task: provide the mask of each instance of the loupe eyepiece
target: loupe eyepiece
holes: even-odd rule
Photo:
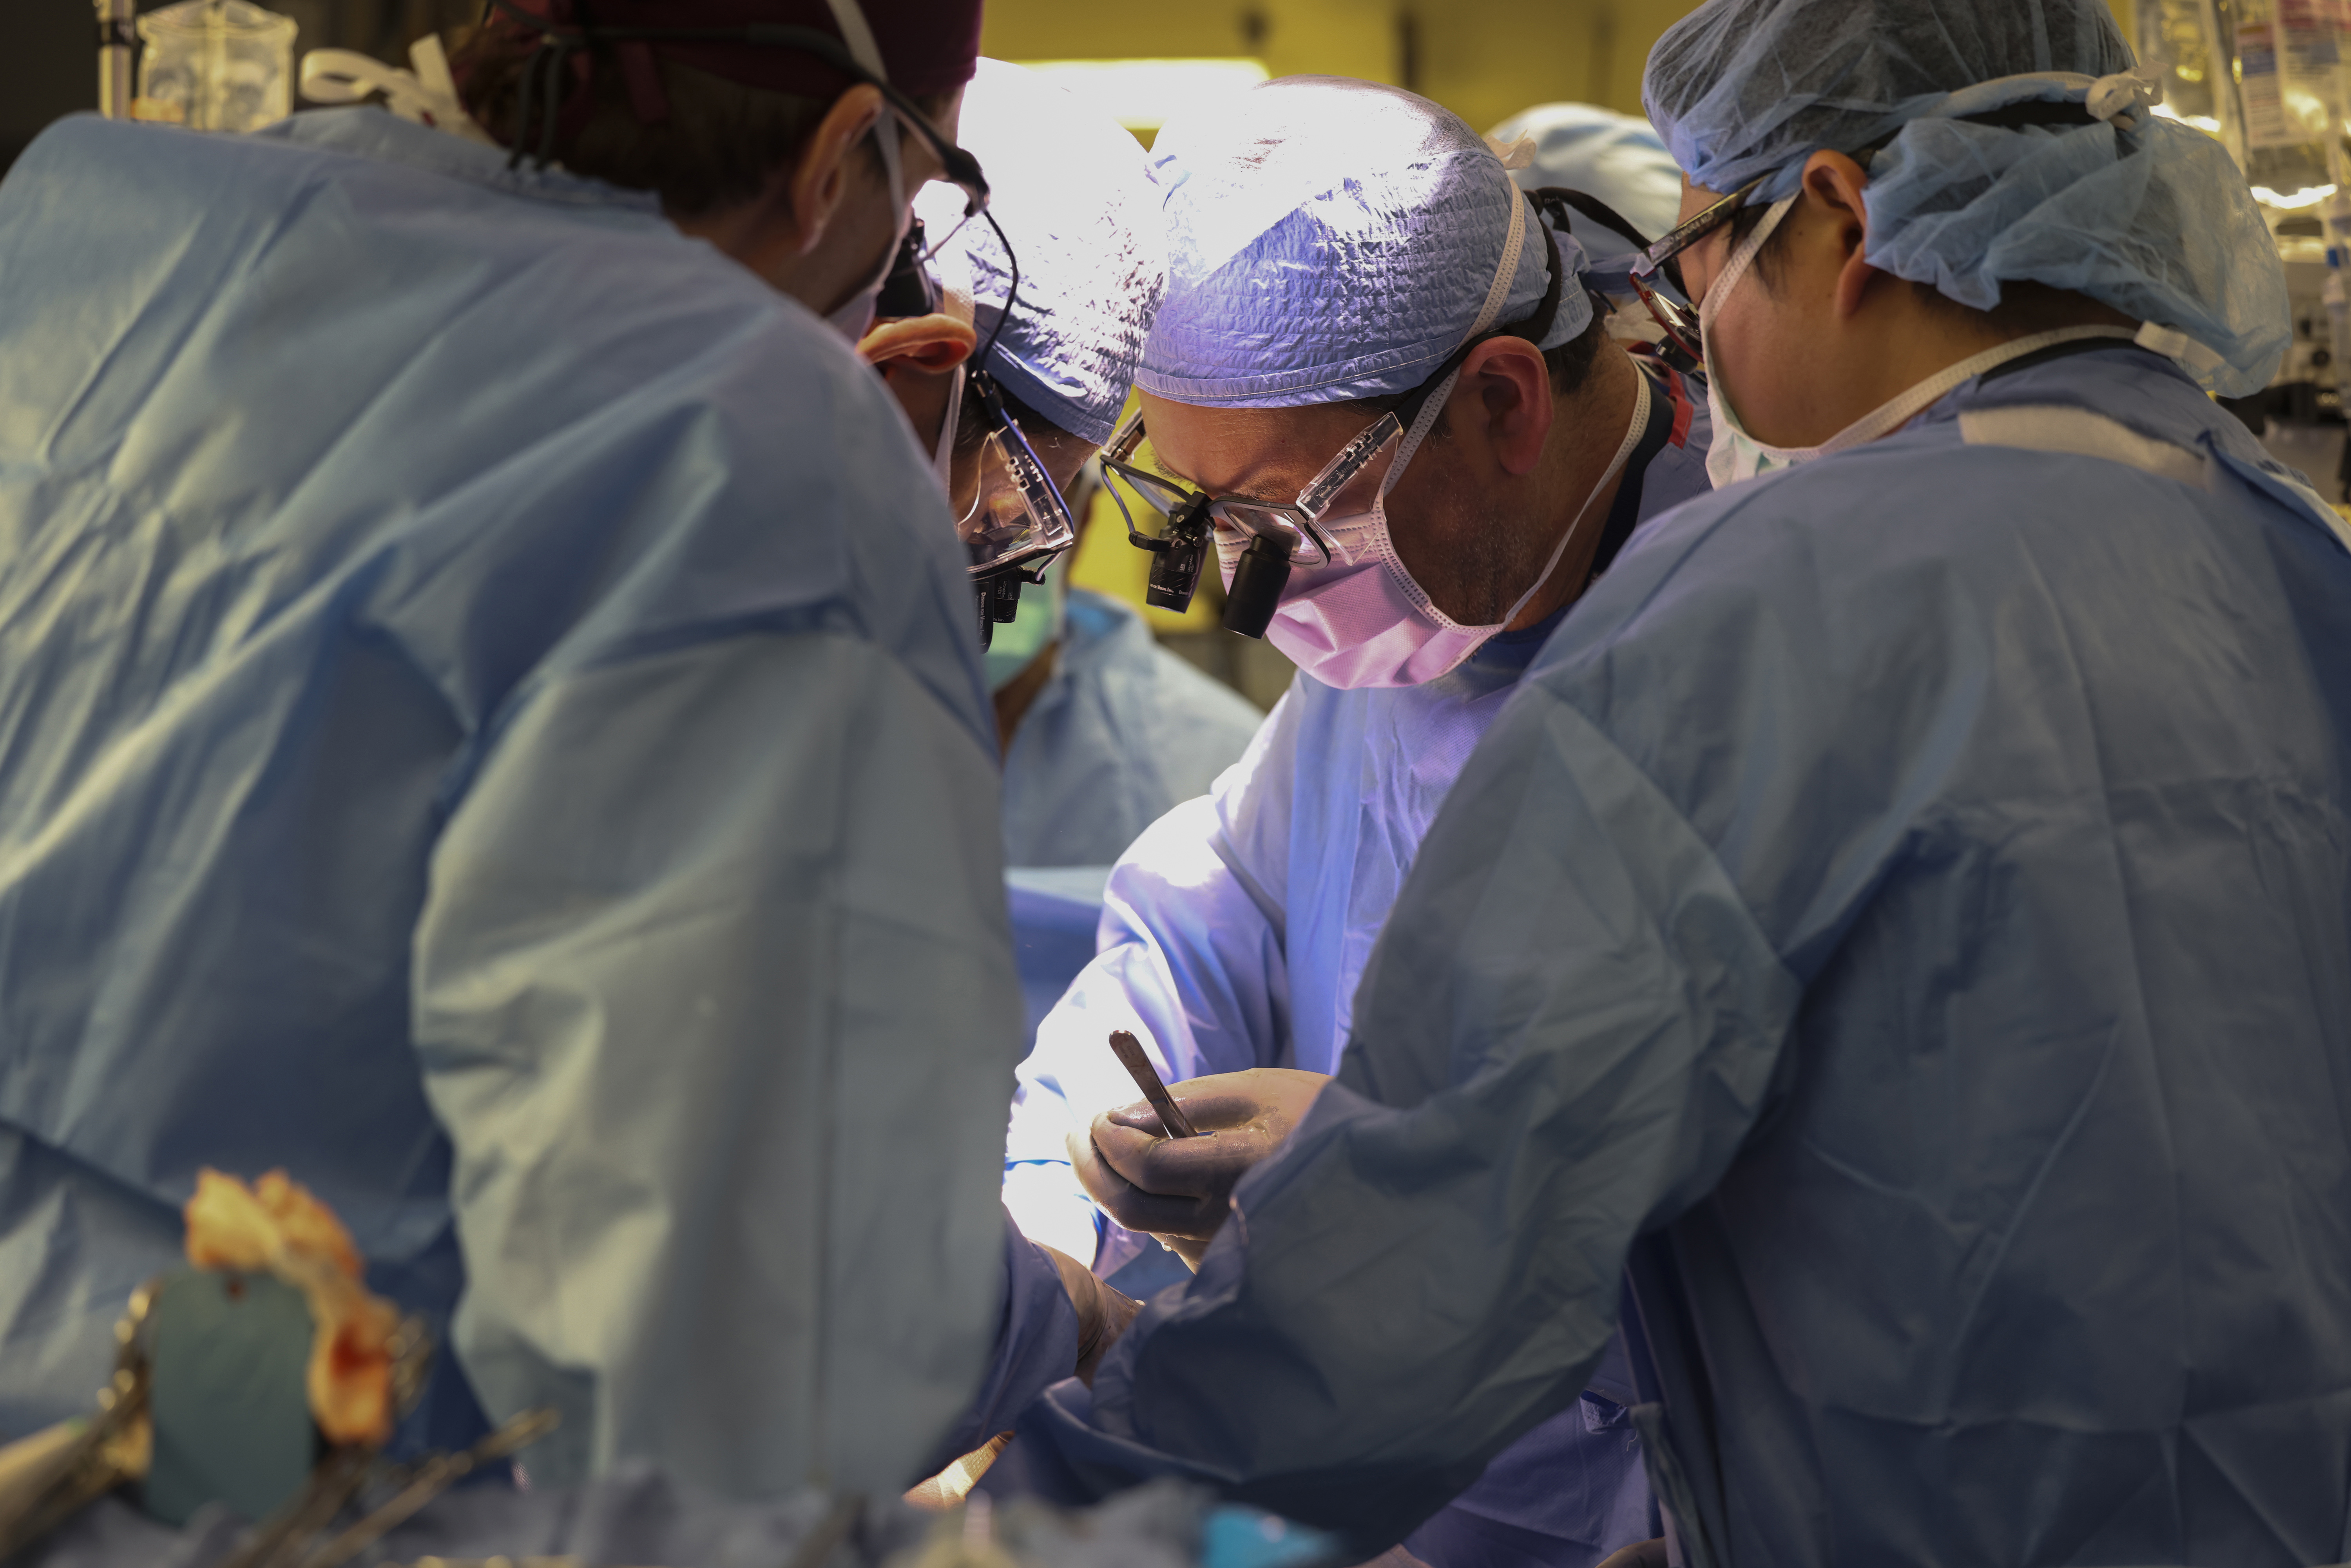
[[[974,584],[977,602],[980,646],[984,652],[991,646],[994,625],[1013,622],[1018,617],[1023,574],[1017,570],[1008,570],[980,580]]]
[[[1179,612],[1187,612],[1197,587],[1211,542],[1207,497],[1200,496],[1170,518],[1165,536],[1155,545],[1144,599],[1149,605]]]
[[[925,247],[924,225],[919,218],[912,221],[875,302],[876,319],[907,319],[929,314],[938,308],[938,290],[921,265]]]
[[[1238,559],[1221,619],[1226,629],[1252,639],[1262,639],[1280,604],[1281,593],[1290,571],[1290,552],[1278,539],[1260,534],[1254,538]]]

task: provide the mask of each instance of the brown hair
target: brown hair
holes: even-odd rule
[[[569,171],[625,188],[653,192],[672,215],[696,216],[749,201],[761,193],[772,171],[797,159],[806,141],[837,100],[747,88],[709,73],[655,57],[669,115],[656,125],[641,124],[633,112],[618,60],[601,50],[591,78],[591,104],[576,132],[561,139],[557,153]],[[463,102],[475,120],[502,142],[513,137],[524,68],[538,44],[536,37],[517,29],[487,26],[463,40],[451,62]],[[943,95],[935,101],[915,99],[916,105],[934,117],[946,106]],[[860,141],[865,156],[879,159],[870,137]]]
[[[1554,396],[1573,396],[1586,383],[1605,334],[1605,308],[1595,301],[1593,319],[1576,338],[1541,351]],[[1414,394],[1410,391],[1351,401],[1372,415],[1395,411]],[[1431,434],[1443,430],[1447,415],[1440,412]]]

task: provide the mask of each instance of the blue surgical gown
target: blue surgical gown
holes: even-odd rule
[[[0,185],[0,1436],[89,1409],[129,1293],[180,1255],[180,1211],[200,1167],[290,1171],[343,1216],[382,1291],[453,1330],[455,1361],[492,1417],[552,1404],[565,1424],[529,1460],[552,1483],[642,1456],[730,1495],[901,1487],[956,1425],[1009,1322],[1069,1314],[1033,1247],[1008,1247],[997,1197],[1000,1101],[1021,1037],[1001,880],[995,751],[959,553],[936,489],[882,386],[820,319],[663,218],[650,198],[553,172],[509,172],[498,152],[360,109],[307,114],[246,139],[76,118],[46,132]],[[1044,1382],[1008,1342],[988,1385],[1005,1405]]]
[[[2344,1560],[2351,1458],[2351,574],[2344,525],[2166,360],[2106,346],[1966,382],[1902,433],[1700,500],[1652,525],[1564,623],[1446,801],[1364,977],[1343,1071],[1282,1154],[1249,1175],[1195,1283],[1155,1301],[1084,1396],[1065,1383],[1037,1414],[1097,1479],[1127,1468],[1186,1469],[1374,1544],[1400,1536],[1526,1427],[1569,1406],[1610,1336],[1630,1260],[1650,1457],[1688,1560],[1720,1564],[2313,1564]]]
[[[1095,958],[1045,1021],[1020,1073],[1007,1145],[1006,1202],[1029,1236],[1084,1257],[1103,1228],[1095,1268],[1105,1275],[1157,1246],[1100,1218],[1071,1172],[1063,1140],[1099,1111],[1134,1101],[1134,1086],[1104,1043],[1112,1029],[1134,1031],[1171,1081],[1267,1065],[1335,1072],[1351,1026],[1357,980],[1423,838],[1469,756],[1558,622],[1492,638],[1454,673],[1417,687],[1340,691],[1301,675],[1278,705],[1247,755],[1208,797],[1184,804],[1152,826],[1112,872]],[[1440,1568],[1487,1563],[1587,1563],[1647,1532],[1648,1503],[1633,1435],[1618,1410],[1632,1395],[1620,1375],[1605,1376],[1588,1411],[1566,1410],[1459,1500],[1447,1551],[1424,1540]],[[1668,371],[1653,371],[1652,416],[1607,524],[1607,549],[1619,546],[1635,524],[1706,491],[1703,392]]]
[[[1180,802],[1206,793],[1218,774],[1240,757],[1263,718],[1254,705],[1155,642],[1139,612],[1115,599],[1079,588],[1068,591],[1054,671],[1023,717],[1004,759],[1004,835],[1006,863],[1012,866],[1109,866],[1151,822]]]

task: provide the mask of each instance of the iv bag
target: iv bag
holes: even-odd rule
[[[246,131],[284,119],[291,110],[293,47],[298,24],[245,0],[185,0],[139,17],[136,26],[143,43],[136,117],[208,131]]]

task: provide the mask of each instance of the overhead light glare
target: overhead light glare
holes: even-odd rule
[[[2280,193],[2264,186],[2252,186],[2252,191],[2259,203],[2283,210],[2298,210],[2314,206],[2335,193],[2337,186],[2330,184],[2302,188],[2289,194]]]
[[[2153,110],[2155,115],[2183,124],[2208,134],[2218,135],[2220,131],[2220,122],[2217,118],[2201,115],[2182,115],[2168,104],[2158,104]]]
[[[1238,93],[1270,79],[1264,62],[1254,57],[1168,57],[1161,58],[1058,59],[1014,61],[1046,77],[1131,131],[1155,131],[1179,111],[1205,101]]]

